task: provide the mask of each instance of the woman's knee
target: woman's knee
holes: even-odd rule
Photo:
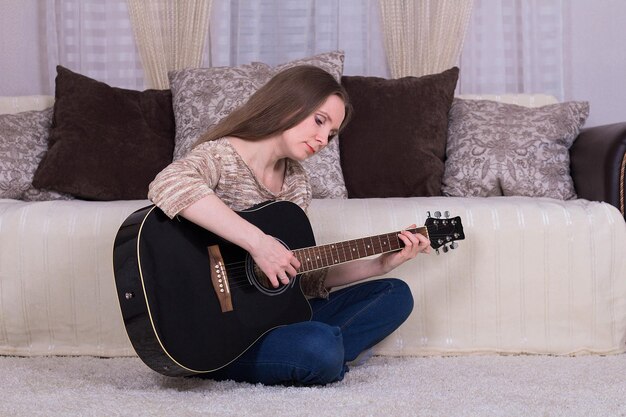
[[[399,320],[403,321],[407,319],[413,310],[414,305],[414,301],[410,287],[405,281],[395,278],[386,278],[385,281],[390,286],[388,299],[389,304],[396,313]]]
[[[342,335],[340,328],[335,326],[330,326],[326,324],[312,321],[309,324],[306,334],[297,342],[304,357],[303,362],[307,364],[306,369],[306,375],[302,375],[299,379],[304,383],[311,384],[324,384],[340,380],[343,378],[345,364],[344,359],[345,354]]]

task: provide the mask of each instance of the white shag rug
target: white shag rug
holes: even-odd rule
[[[374,357],[363,365],[353,368],[342,382],[320,387],[277,387],[186,378],[170,378],[154,373],[137,358],[47,357],[24,358],[0,357],[0,416],[271,416],[386,416],[525,416],[626,416],[626,355],[609,356],[556,357],[548,356],[478,356],[411,358]]]

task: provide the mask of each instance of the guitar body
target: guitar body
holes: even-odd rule
[[[122,225],[116,237],[114,249],[114,267],[116,287],[126,331],[137,354],[150,367],[160,373],[171,376],[183,376],[211,372],[225,366],[237,358],[265,333],[276,327],[309,320],[311,316],[310,306],[300,287],[300,275],[288,285],[274,289],[263,286],[249,254],[237,246],[182,218],[169,219],[158,207],[150,206],[134,212]],[[291,249],[315,246],[314,236],[306,214],[295,204],[282,201],[265,203],[238,214]],[[219,248],[229,283],[231,310],[225,311],[218,298],[219,287],[212,280],[209,247]]]

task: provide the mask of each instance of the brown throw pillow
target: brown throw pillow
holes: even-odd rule
[[[33,180],[34,186],[71,194],[84,199],[101,200],[147,199],[148,186],[157,173],[170,163],[172,159],[174,144],[175,125],[170,90],[147,90],[143,92],[111,87],[106,84],[73,72],[57,65],[56,89],[53,120],[49,140],[49,148],[39,165]]]
[[[441,196],[441,183],[443,174],[448,122],[448,112],[452,103],[458,77],[459,69],[455,67],[441,73],[419,77],[406,77],[398,79],[386,79],[374,77],[342,76],[342,83],[346,88],[354,109],[353,118],[341,134],[339,143],[342,168],[349,198],[432,196]]]

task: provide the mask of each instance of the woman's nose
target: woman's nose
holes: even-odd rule
[[[318,133],[317,136],[317,140],[324,146],[328,145],[330,131],[325,129],[321,129]]]

